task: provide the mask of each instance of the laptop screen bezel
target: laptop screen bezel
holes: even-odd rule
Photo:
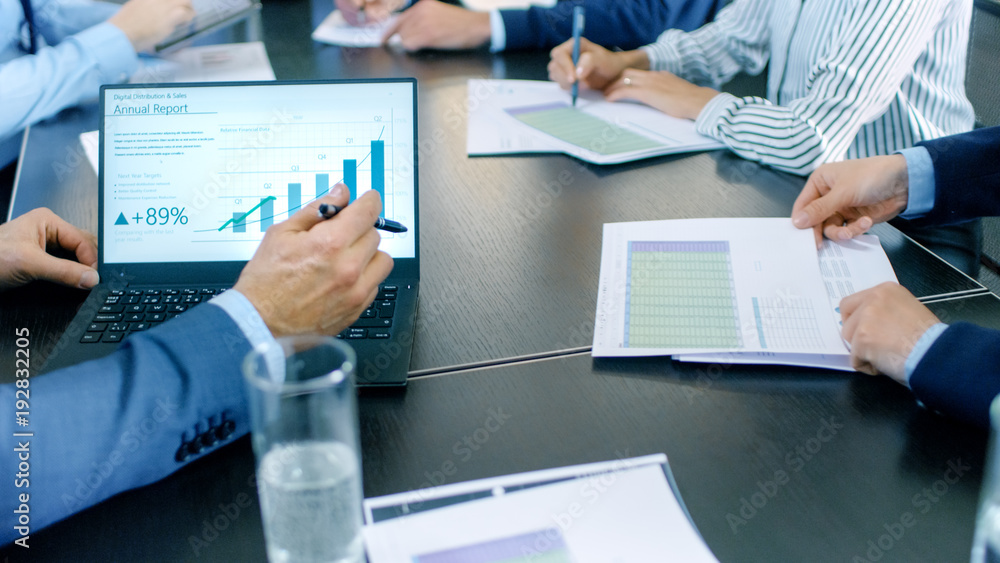
[[[419,280],[420,232],[419,217],[418,104],[416,79],[411,77],[392,78],[305,80],[193,83],[127,84],[101,85],[99,98],[100,112],[98,186],[98,270],[102,281],[139,282],[146,284],[230,284],[235,282],[247,261],[169,262],[117,263],[106,263],[104,258],[105,194],[105,104],[110,91],[121,90],[217,87],[362,84],[387,84],[410,83],[412,92],[413,156],[413,189],[412,193],[414,214],[410,231],[414,239],[414,258],[394,258],[394,266],[389,278]]]

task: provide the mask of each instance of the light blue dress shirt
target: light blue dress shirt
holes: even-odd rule
[[[933,208],[936,191],[936,186],[933,165],[929,152],[923,147],[915,147],[898,151],[906,158],[908,177],[908,206],[899,216],[905,219],[911,219],[918,218],[927,213]],[[904,367],[904,376],[907,384],[920,361],[941,334],[947,329],[948,325],[941,323],[937,323],[929,328],[916,343],[907,358]]]
[[[252,347],[257,348],[265,343],[275,340],[258,312],[245,296],[234,289],[230,289],[212,299],[209,303],[222,308],[234,321],[246,337]]]
[[[38,53],[29,56],[21,48],[22,38],[26,42],[23,10],[19,0],[0,0],[0,108],[0,168],[17,158],[21,131],[28,125],[49,117],[61,110],[97,96],[101,84],[123,82],[138,68],[138,57],[128,38],[120,29],[106,22],[120,7],[115,4],[85,0],[32,0],[38,34]]]

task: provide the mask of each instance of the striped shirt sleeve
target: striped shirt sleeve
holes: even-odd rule
[[[739,155],[795,174],[807,174],[823,163],[843,159],[863,126],[879,117],[886,111],[905,78],[912,72],[916,61],[926,49],[942,19],[950,0],[878,0],[843,4],[845,14],[836,30],[837,39],[825,54],[817,59],[806,76],[785,76],[782,81],[799,81],[810,84],[805,94],[782,107],[757,97],[739,98],[721,93],[705,107],[696,122],[698,132],[719,139]],[[751,29],[767,22],[749,21],[749,17],[760,17],[762,0],[741,0],[731,7],[743,9],[739,17],[722,20],[702,47],[707,53],[743,45],[731,37],[746,37]],[[677,68],[686,79],[698,79],[700,74],[686,69],[691,63],[673,63],[667,50],[648,49],[652,64],[654,52],[665,57],[656,59],[655,68]],[[691,59],[687,47],[695,37],[691,34],[676,46],[675,58]],[[800,27],[796,33],[818,34],[820,30]],[[789,52],[790,59],[799,56]],[[668,38],[665,33],[658,43]],[[706,64],[713,59],[704,57]]]
[[[670,29],[661,34],[655,43],[642,47],[650,62],[650,70],[668,71],[698,84],[712,86],[717,88],[741,71],[755,75],[760,73],[768,62],[770,45],[770,31],[769,27],[771,4],[768,0],[739,0],[721,9],[715,20],[692,32]]]

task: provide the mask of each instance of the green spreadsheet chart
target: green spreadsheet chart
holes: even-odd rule
[[[506,112],[520,121],[536,129],[563,141],[603,155],[611,155],[663,147],[663,144],[582,111],[565,103],[553,103],[548,104],[506,109]]]
[[[624,344],[628,348],[739,348],[743,345],[728,241],[630,241],[628,249]]]

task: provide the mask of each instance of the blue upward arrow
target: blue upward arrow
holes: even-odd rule
[[[123,213],[120,213],[120,214],[115,223],[115,225],[128,225],[128,223]]]

